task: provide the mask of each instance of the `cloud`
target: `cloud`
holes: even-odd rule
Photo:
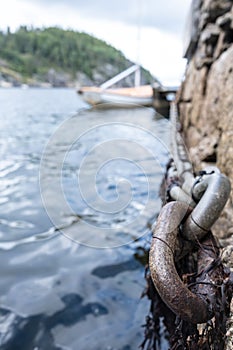
[[[61,5],[76,11],[78,15],[88,18],[116,21],[133,25],[138,25],[139,20],[143,26],[153,27],[164,31],[181,33],[184,28],[184,23],[191,0],[143,0],[136,1],[134,0],[111,0],[113,1],[105,0],[60,0],[30,0],[30,4],[36,4],[47,7],[49,11],[56,10],[57,6]]]
[[[184,30],[184,25],[191,0],[117,0],[49,0],[8,0],[2,4],[1,11],[1,21],[0,26],[4,31],[9,25],[12,31],[16,29],[21,25],[25,25],[37,27],[41,27],[58,26],[65,29],[71,29],[88,33],[107,42],[123,52],[127,58],[133,61],[138,61],[138,52],[140,52],[140,63],[162,81],[170,81],[174,84],[181,79],[185,66],[185,61],[182,57],[182,38]],[[142,25],[140,37],[140,50],[138,50],[139,42],[137,39],[139,17]]]

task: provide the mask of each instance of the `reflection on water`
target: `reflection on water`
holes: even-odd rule
[[[30,349],[34,348],[49,349],[57,349],[61,348],[54,345],[54,344],[51,330],[57,326],[62,325],[69,328],[79,322],[87,320],[88,315],[93,315],[94,317],[98,317],[102,315],[106,315],[109,311],[103,306],[96,302],[83,304],[83,298],[77,294],[68,294],[61,298],[64,304],[64,308],[56,312],[51,316],[47,316],[44,314],[38,314],[34,316],[30,316],[25,319],[6,309],[1,308],[1,313],[2,323],[7,324],[12,328],[10,333],[8,329],[8,335],[9,339],[5,343],[2,348],[7,349]],[[3,336],[3,344],[5,340]]]
[[[10,89],[0,91],[0,134],[1,161],[0,166],[0,257],[2,276],[0,282],[0,330],[1,349],[48,349],[109,350],[136,349],[142,341],[144,320],[148,310],[147,299],[140,299],[145,284],[143,276],[145,259],[144,250],[150,239],[150,225],[160,209],[158,192],[163,170],[167,160],[168,121],[155,114],[152,109],[112,110],[82,110],[85,106],[71,90]]]

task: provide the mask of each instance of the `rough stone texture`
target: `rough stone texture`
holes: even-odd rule
[[[228,176],[233,184],[233,45],[231,45],[209,68],[205,67],[198,69],[194,66],[193,61],[189,65],[185,81],[183,85],[179,104],[180,112],[180,116],[183,127],[187,145],[189,148],[191,158],[194,163],[196,170],[201,170],[205,164],[202,162],[216,162],[221,171]],[[230,223],[227,227],[221,225],[219,235],[223,236],[222,230],[226,230],[225,234],[228,236],[228,227],[233,226],[233,214],[228,216]],[[228,206],[232,206],[233,200],[233,190],[230,199]]]
[[[218,237],[223,248],[223,254],[224,262],[233,270],[233,0],[201,0],[199,8],[199,24],[196,30],[197,32],[195,37],[198,38],[195,50],[189,53],[185,79],[178,94],[177,98],[179,106],[180,117],[186,142],[190,152],[190,157],[194,163],[195,170],[200,170],[210,162],[216,164],[224,174],[230,178],[232,185],[231,197],[222,215],[213,228],[214,234]],[[228,333],[229,337],[226,343],[226,350],[233,349],[233,302],[232,304],[231,315],[228,322],[229,328]]]
[[[203,19],[201,22],[202,24],[201,29],[208,23],[214,23],[218,17],[230,11],[232,5],[232,1],[230,0],[203,0],[202,3],[202,14]]]
[[[206,162],[216,162],[221,171],[228,175],[233,185],[233,30],[231,29],[233,21],[232,1],[223,0],[219,1],[211,0],[203,0],[200,5],[200,22],[207,18],[205,25],[199,26],[203,30],[197,33],[199,38],[196,49],[187,66],[185,79],[180,90],[178,99],[181,122],[183,126],[184,134],[191,158],[193,160],[196,170],[200,170]],[[228,226],[233,226],[233,215],[228,213],[226,220],[232,221]],[[228,206],[228,212],[233,202],[233,190]],[[223,236],[223,231],[226,227],[221,225],[221,229],[218,235]],[[228,228],[224,235],[228,236]]]

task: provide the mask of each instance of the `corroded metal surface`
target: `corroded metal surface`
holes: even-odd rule
[[[177,245],[179,232],[179,227],[187,212],[188,208],[186,204],[179,202],[170,202],[163,207],[160,214],[156,225],[153,229],[153,236],[151,245],[149,262],[152,279],[157,290],[162,299],[171,310],[182,319],[191,323],[205,323],[213,317],[214,307],[218,293],[218,288],[223,282],[223,268],[218,258],[219,252],[214,238],[209,231],[198,252],[198,266],[197,277],[192,287],[192,291],[183,283],[176,270],[175,261],[175,251],[180,247]]]
[[[163,207],[158,219],[157,224],[153,231],[153,237],[150,252],[150,259],[149,261],[152,279],[158,292],[163,300],[172,310],[175,313],[185,320],[194,323],[203,323],[210,319],[212,315],[208,307],[207,302],[190,291],[181,280],[176,270],[174,259],[174,255],[179,226],[187,210],[187,205],[179,202],[170,202]]]
[[[203,349],[224,350],[227,318],[229,314],[233,283],[229,271],[222,263],[217,244],[210,230],[212,226],[219,217],[229,197],[230,189],[230,182],[226,176],[220,173],[219,169],[211,167],[200,172],[198,177],[194,177],[192,170],[192,165],[189,161],[187,152],[182,140],[177,120],[177,109],[174,103],[171,108],[173,159],[167,164],[167,171],[162,184],[160,194],[164,206],[161,211],[156,225],[152,228],[153,234],[149,257],[150,272],[147,277],[148,287],[145,293],[151,301],[151,307],[146,324],[145,340],[143,346],[149,342],[147,349],[157,350],[160,345],[161,334],[162,330],[161,321],[168,332],[171,349]],[[200,328],[199,323],[205,324]]]
[[[215,173],[210,175],[206,175],[206,178],[202,181],[206,181],[206,188],[203,195],[190,216],[184,224],[182,229],[182,233],[186,239],[192,240],[201,239],[205,236],[219,217],[229,197],[231,188],[230,182],[228,178],[223,174],[219,173]]]

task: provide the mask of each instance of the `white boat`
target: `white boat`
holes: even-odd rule
[[[133,107],[135,104],[135,107],[140,106],[151,106],[153,101],[152,95],[153,91],[151,85],[144,85],[144,86],[129,88],[110,89],[104,90],[100,88],[96,87],[84,87],[78,90],[78,94],[81,96],[84,101],[94,106],[98,106],[106,104],[106,106],[101,107]]]
[[[151,85],[140,85],[140,65],[133,65],[133,66],[120,73],[98,87],[88,87],[88,86],[80,88],[77,92],[84,101],[94,106],[98,106],[103,108],[118,107],[125,107],[152,106],[153,102],[153,89]],[[119,88],[109,88],[121,80],[133,73],[135,73],[135,87]]]

